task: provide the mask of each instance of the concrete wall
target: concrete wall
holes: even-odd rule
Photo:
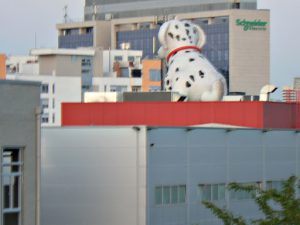
[[[39,66],[40,64],[39,73],[42,74],[51,74],[59,76],[81,76],[81,56],[58,55],[57,55],[51,55],[47,56],[40,56],[39,59]]]
[[[80,225],[84,224],[95,225],[99,224],[112,225],[121,225],[125,224],[138,225],[146,225],[146,175],[145,128],[136,129],[132,127],[91,127],[81,128],[74,127],[72,128],[43,128],[42,135],[42,193],[41,220],[43,225]]]
[[[300,134],[296,133],[292,130],[288,131],[278,130],[263,132],[262,130],[238,129],[234,130],[201,128],[188,129],[182,128],[159,128],[149,130],[147,136],[147,160],[148,168],[147,179],[148,217],[147,225],[183,224],[198,224],[213,225],[222,224],[202,204],[198,188],[198,184],[214,184],[234,182],[246,183],[251,182],[261,182],[264,187],[267,181],[280,181],[286,179],[293,174],[299,176],[300,172]],[[162,185],[181,185],[186,184],[186,203],[182,204],[156,205],[154,201],[155,199],[155,187]],[[214,201],[221,206],[226,206],[234,212],[252,219],[257,218],[260,214],[257,209],[252,200],[248,199],[241,200],[233,199],[232,200],[226,192],[225,197],[225,201]]]
[[[19,147],[23,148],[22,152],[24,165],[22,166],[23,170],[23,183],[22,200],[21,225],[39,225],[36,222],[36,216],[38,212],[36,206],[38,192],[37,179],[37,138],[40,131],[37,127],[36,114],[35,116],[36,109],[39,105],[39,101],[40,87],[39,83],[15,81],[0,81],[0,100],[1,104],[0,111],[0,148],[7,147]],[[2,225],[2,206],[0,207],[0,224]],[[0,180],[0,188],[2,188],[1,179]],[[2,167],[0,164],[0,171]],[[1,203],[2,201],[2,195],[1,197]]]

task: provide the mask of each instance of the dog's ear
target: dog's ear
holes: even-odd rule
[[[168,45],[167,47],[167,33],[170,23],[171,22],[165,22],[160,28],[158,35],[158,38],[163,48],[167,49]]]
[[[199,25],[194,25],[193,29],[195,30],[198,36],[197,45],[200,49],[201,48],[205,45],[206,41],[206,35],[203,30],[203,29],[198,26]]]

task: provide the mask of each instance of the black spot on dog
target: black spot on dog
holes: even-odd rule
[[[186,30],[186,34],[189,35],[190,32],[187,28]]]
[[[193,75],[192,75],[189,76],[190,78],[194,83],[195,79]]]
[[[186,27],[190,27],[190,24],[189,23],[185,23],[184,26]]]
[[[195,59],[194,58],[190,58],[189,61],[190,62],[195,61]]]
[[[185,53],[189,53],[192,52],[188,50],[186,51],[185,52]]]
[[[178,41],[180,41],[180,35],[176,35],[177,42]]]
[[[193,28],[193,33],[196,34],[197,33],[197,29],[195,28]]]
[[[190,35],[189,37],[190,41],[192,38]]]
[[[199,70],[199,76],[202,78],[204,78],[204,72],[201,70]]]
[[[192,43],[192,41],[190,40],[191,45]]]
[[[179,28],[178,25],[175,25],[175,28],[178,29]]]
[[[173,64],[174,60],[171,60],[170,65]]]
[[[168,80],[166,80],[166,85],[169,85],[170,83],[170,81]]]
[[[170,32],[169,31],[168,36],[173,39],[174,37],[172,33]]]
[[[175,70],[175,72],[178,72],[179,70],[178,66]]]
[[[183,41],[186,41],[186,38],[182,38]]]
[[[177,82],[179,79],[179,77],[177,77],[176,80]]]
[[[187,88],[191,87],[191,85],[187,80],[186,85]]]
[[[171,91],[172,89],[172,87],[170,87],[167,89]]]

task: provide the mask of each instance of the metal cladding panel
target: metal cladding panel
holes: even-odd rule
[[[42,134],[42,163],[41,196],[43,200],[41,203],[41,224],[48,225],[81,225],[85,224],[94,225],[98,224],[113,225],[129,224],[134,225],[145,225],[145,207],[146,203],[145,192],[146,179],[145,138],[145,128],[135,129],[131,127],[103,127],[99,128],[91,127],[73,127],[71,128],[44,128]]]
[[[218,123],[239,126],[258,128],[263,128],[263,105],[268,103],[258,102],[120,102],[116,103],[62,103],[62,126],[69,126],[92,125],[138,125],[161,126],[185,126],[212,123]],[[283,123],[290,127],[290,124],[283,119]],[[286,107],[284,104],[280,106]]]
[[[148,201],[148,225],[187,224],[204,224],[217,225],[222,224],[214,215],[201,204],[202,199],[198,186],[200,184],[224,184],[232,182],[247,183],[254,183],[259,182],[264,185],[269,181],[281,181],[294,174],[300,175],[300,134],[290,130],[284,130],[268,131],[252,129],[234,129],[230,131],[226,129],[198,128],[158,128],[147,131],[148,149],[147,153],[148,163],[148,172],[147,177],[148,187],[147,191]],[[237,215],[245,216],[250,219],[256,219],[262,216],[252,199],[232,199],[227,191],[223,200],[215,200],[214,202],[221,206],[227,207]],[[178,185],[186,185],[186,203],[156,203],[156,187],[166,186],[171,187]]]
[[[299,125],[300,117],[300,104],[298,103],[270,103],[265,105],[264,106],[264,127],[273,128],[286,128],[287,126],[290,128],[300,128],[300,123]]]

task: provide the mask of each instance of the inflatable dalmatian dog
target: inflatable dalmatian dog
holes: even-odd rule
[[[206,36],[203,30],[198,26],[188,21],[182,21],[175,19],[164,23],[160,28],[158,36],[161,46],[158,53],[161,58],[166,58],[166,62],[168,67],[168,71],[165,78],[165,90],[170,91],[177,92],[181,95],[180,100],[195,101],[216,101],[221,100],[223,96],[227,93],[227,88],[225,79],[201,53],[201,49],[204,45],[206,41]]]

